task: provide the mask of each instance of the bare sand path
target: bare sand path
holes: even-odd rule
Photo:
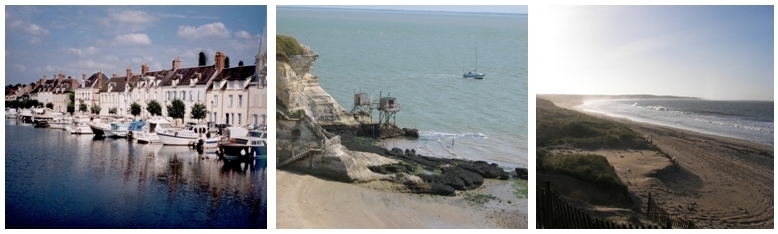
[[[382,182],[372,183],[368,185],[358,185],[327,180],[291,171],[277,170],[277,228],[527,228],[527,200],[514,197],[505,189],[510,187],[507,181],[487,180],[482,188],[469,193],[489,193],[500,198],[501,202],[494,199],[484,204],[472,204],[461,195],[449,197],[400,193],[381,190]],[[508,199],[511,203],[507,204]]]

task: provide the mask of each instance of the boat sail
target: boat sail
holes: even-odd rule
[[[475,60],[476,58],[475,68],[474,70],[463,73],[463,78],[470,78],[479,79],[483,79],[486,74],[484,73],[479,73],[477,70],[477,46],[476,48],[476,53]]]

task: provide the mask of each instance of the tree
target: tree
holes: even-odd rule
[[[101,110],[101,107],[98,105],[92,105],[90,110],[92,114],[99,114]]]
[[[83,103],[79,104],[79,111],[84,112],[88,111],[87,110],[87,105]]]
[[[43,108],[44,107],[44,103],[40,102],[37,102],[36,100],[36,104],[38,105],[35,105],[39,108]]]
[[[229,57],[227,57],[229,56],[225,57],[225,67],[223,68],[229,68],[230,66]]]
[[[53,105],[54,107],[53,103],[50,102],[45,104],[46,108],[53,109]]]
[[[206,105],[202,103],[195,103],[191,108],[190,117],[193,119],[201,120],[205,118],[207,116],[207,112]]]
[[[32,81],[29,85],[33,87],[34,87],[35,83],[33,82]]]
[[[74,103],[69,103],[67,106],[67,112],[71,114],[71,115],[75,112],[75,108]]]
[[[168,117],[170,117],[174,119],[182,119],[182,122],[185,116],[185,112],[186,112],[185,108],[185,104],[180,99],[176,99],[172,101],[171,105],[167,106]]]
[[[238,64],[239,67],[242,67],[244,64],[242,60],[240,60]]]
[[[111,108],[109,108],[109,114],[116,114],[117,112],[117,108],[115,107]]]
[[[153,116],[161,116],[162,114],[161,105],[155,100],[149,100],[151,101],[147,102],[147,111]]]
[[[135,117],[141,114],[142,109],[141,105],[136,102],[133,102],[130,107],[130,113]]]
[[[199,57],[198,66],[205,66],[206,64],[207,59],[206,58],[205,53],[201,51],[199,54]]]
[[[69,100],[69,102],[67,106],[67,112],[72,114],[73,113],[75,112],[75,93],[72,92],[68,94]]]

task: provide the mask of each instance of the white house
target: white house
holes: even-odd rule
[[[174,70],[170,76],[165,78],[161,83],[163,99],[159,99],[164,108],[163,115],[167,118],[167,105],[171,105],[172,101],[178,99],[184,102],[186,111],[184,117],[184,122],[197,122],[198,120],[192,119],[190,116],[192,106],[196,103],[201,103],[205,104],[208,100],[206,96],[207,90],[215,76],[223,69],[225,56],[220,52],[216,52],[216,64],[209,66],[202,66],[186,68],[180,68],[176,65],[181,63],[178,59],[174,60]]]
[[[80,113],[79,106],[82,104],[86,105],[87,109],[83,114],[89,113],[89,111],[92,105],[99,105],[100,101],[99,91],[102,87],[104,83],[108,81],[109,78],[102,73],[102,71],[98,71],[87,78],[86,74],[82,74],[82,81],[80,85],[75,90],[75,103],[76,113]]]

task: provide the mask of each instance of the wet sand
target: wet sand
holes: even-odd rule
[[[390,191],[388,182],[374,182],[366,184],[354,184],[332,181],[292,171],[277,170],[277,205],[276,228],[283,228],[527,228],[527,199],[517,199],[512,193],[510,182],[497,180],[487,179],[482,187],[465,193],[476,194],[490,194],[500,199],[491,199],[483,204],[475,204],[467,200],[461,191],[454,197],[401,193]]]

